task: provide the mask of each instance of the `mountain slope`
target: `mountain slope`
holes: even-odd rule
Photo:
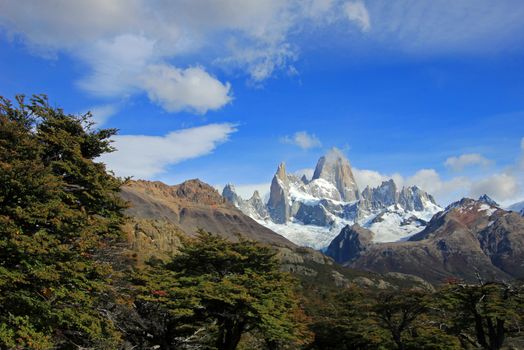
[[[212,187],[198,180],[190,180],[175,186],[169,186],[159,182],[140,181],[132,181],[121,189],[121,197],[131,204],[126,214],[135,218],[165,221],[177,227],[185,234],[192,235],[200,228],[223,236],[229,239],[237,239],[237,234],[241,234],[247,238],[274,245],[281,246],[294,247],[293,243],[254,221],[228,202]]]
[[[382,273],[389,272],[399,272],[416,275],[435,283],[442,282],[445,278],[455,277],[471,281],[476,280],[478,276],[487,279],[524,278],[524,219],[516,213],[506,211],[488,203],[492,203],[481,197],[479,200],[465,199],[448,206],[446,210],[435,215],[424,230],[404,242],[386,243],[376,243],[356,246],[353,240],[346,239],[347,233],[341,232],[337,239],[338,244],[332,244],[326,253],[348,266]],[[352,251],[350,255],[338,250]],[[343,260],[338,257],[349,257],[351,259]]]

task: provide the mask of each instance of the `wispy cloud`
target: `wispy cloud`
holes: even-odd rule
[[[349,20],[356,22],[360,27],[365,32],[370,30],[371,26],[370,17],[367,9],[365,5],[362,1],[352,1],[344,4],[344,10]]]
[[[113,138],[117,151],[102,156],[99,160],[105,163],[109,169],[119,176],[132,176],[136,178],[150,179],[166,171],[167,166],[179,163],[186,160],[202,156],[210,153],[220,144],[226,142],[237,129],[235,125],[227,123],[213,124],[174,131],[164,136],[130,135],[118,135]]]
[[[305,150],[313,148],[321,147],[322,145],[321,141],[313,134],[309,134],[308,132],[304,131],[299,131],[290,136],[285,136],[280,139],[282,143],[295,145]]]
[[[87,110],[92,113],[93,121],[99,126],[101,126],[112,116],[119,112],[119,107],[117,104],[111,103],[112,104],[96,105],[91,107]]]
[[[211,71],[218,66],[228,72],[237,70],[247,75],[253,82],[262,82],[280,72],[295,71],[295,63],[300,57],[300,44],[311,31],[345,31],[352,34],[346,44],[356,50],[367,46],[363,42],[375,47],[379,45],[398,48],[403,52],[425,55],[462,52],[489,52],[522,48],[524,40],[524,7],[519,0],[502,0],[494,2],[487,0],[444,0],[440,1],[388,0],[265,0],[257,1],[235,0],[168,1],[118,0],[68,1],[56,0],[0,1],[0,26],[9,38],[21,38],[33,52],[49,57],[64,52],[89,67],[84,77],[79,77],[78,86],[90,93],[98,96],[119,98],[143,93],[169,111],[187,110],[198,113],[221,108],[231,101],[231,88],[224,77],[219,77]],[[212,103],[198,104],[194,102],[193,83],[204,91],[215,91]],[[171,79],[162,79],[157,75],[159,66]],[[185,91],[175,98],[170,90],[178,93]]]
[[[524,40],[524,8],[520,0],[501,0],[496,2],[488,0],[446,0],[432,1],[398,0],[393,1],[381,0],[379,1],[367,1],[366,4],[369,15],[373,20],[373,26],[368,37],[389,47],[393,45],[407,53],[419,55],[435,55],[465,53],[486,53],[491,54],[498,51],[519,48]]]
[[[477,166],[486,167],[490,166],[493,162],[488,159],[480,154],[476,153],[471,153],[469,154],[463,154],[457,157],[450,157],[445,160],[444,165],[454,171],[458,172],[463,171],[466,167]]]
[[[231,100],[227,83],[211,76],[207,71],[213,63],[245,71],[253,82],[261,82],[270,77],[277,71],[293,71],[299,49],[292,38],[308,24],[319,28],[334,22],[351,21],[366,29],[369,22],[363,2],[345,4],[342,0],[273,0],[253,1],[237,0],[169,1],[153,2],[142,0],[46,1],[30,0],[25,2],[13,1],[0,1],[0,25],[10,37],[20,37],[33,52],[50,58],[57,53],[66,53],[86,64],[89,70],[77,85],[93,95],[108,97],[123,97],[143,92],[167,110],[177,111],[186,108],[198,113],[220,108]],[[191,84],[179,84],[185,74],[196,72],[186,70],[198,65],[192,59],[196,54],[203,59],[198,68],[203,74],[200,78],[195,76],[188,80],[204,90],[220,88],[221,103],[214,102],[210,108],[198,106],[194,103],[192,93],[181,93],[188,101],[179,96],[173,109],[172,96],[168,98],[161,91],[171,90],[176,85],[176,93],[192,88]],[[153,74],[160,65],[171,79],[161,79]],[[346,6],[347,16],[340,15],[342,6]]]

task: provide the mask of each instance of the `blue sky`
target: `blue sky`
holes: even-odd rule
[[[359,185],[375,185],[392,176],[400,185],[416,184],[434,194],[443,205],[462,196],[476,196],[485,192],[506,205],[524,198],[524,5],[520,0],[357,1],[335,0],[229,0],[169,1],[122,0],[70,1],[0,1],[0,95],[11,97],[18,93],[47,93],[52,103],[74,114],[91,110],[101,126],[120,129],[115,143],[119,151],[103,159],[117,174],[164,181],[173,184],[195,177],[217,186],[232,181],[244,196],[256,188],[265,191],[279,162],[285,161],[292,172],[311,168],[325,151],[336,146],[351,159]]]

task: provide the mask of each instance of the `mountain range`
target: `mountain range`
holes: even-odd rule
[[[339,150],[333,149],[318,160],[312,177],[308,178],[304,175],[300,177],[287,172],[284,162],[279,165],[271,183],[269,198],[267,202],[263,201],[257,191],[246,201],[236,194],[234,186],[230,184],[226,185],[222,192],[224,198],[261,224],[280,234],[296,244],[321,249],[327,247],[332,240],[345,226],[357,223],[375,233],[374,240],[381,242],[390,242],[404,239],[422,230],[434,214],[442,210],[431,195],[416,186],[398,188],[393,180],[385,181],[376,188],[367,187],[361,191],[356,183],[349,160]]]
[[[334,287],[347,286],[353,283],[381,288],[409,284],[425,286],[426,281],[435,285],[454,278],[470,281],[495,279],[504,280],[524,277],[524,218],[519,213],[502,209],[495,201],[485,195],[476,200],[465,198],[439,211],[426,221],[420,217],[436,205],[430,195],[415,187],[406,187],[399,191],[393,181],[387,181],[375,189],[368,188],[361,192],[355,187],[345,193],[352,201],[347,202],[335,196],[342,196],[337,186],[320,177],[311,180],[301,179],[302,186],[289,185],[297,177],[285,174],[285,168],[281,166],[275,177],[282,200],[292,199],[280,213],[289,213],[288,222],[279,224],[273,221],[271,211],[276,209],[263,201],[257,192],[247,201],[236,195],[232,186],[226,186],[222,197],[214,187],[197,180],[190,180],[178,185],[170,186],[159,182],[131,181],[122,187],[121,196],[130,204],[126,214],[131,218],[125,228],[134,259],[143,261],[153,256],[162,258],[176,251],[186,237],[192,237],[199,228],[212,232],[231,240],[237,240],[242,237],[269,244],[278,250],[283,268],[310,282],[326,283]],[[319,218],[337,218],[339,224],[347,222],[322,252],[301,246],[268,228],[267,221],[280,227],[290,224],[305,227],[318,225],[292,222],[298,217],[307,218],[304,207],[308,205],[320,211]],[[395,241],[377,240],[377,236],[384,235],[383,227],[392,222],[395,233],[403,226],[419,227],[418,231]],[[318,183],[323,183],[332,197],[305,201],[303,197],[317,188]],[[392,216],[411,222],[407,224],[387,219]],[[350,176],[338,184],[348,184]],[[297,195],[297,189],[303,192]],[[287,196],[293,190],[293,196]]]
[[[412,283],[419,285],[425,281],[436,284],[451,278],[473,281],[479,278],[503,280],[524,277],[524,217],[516,211],[505,210],[485,194],[476,200],[465,198],[444,208],[438,206],[432,196],[416,186],[398,188],[393,180],[385,181],[376,188],[367,187],[361,191],[356,183],[349,161],[338,152],[332,151],[320,159],[311,178],[289,174],[284,164],[280,164],[272,182],[269,197],[264,201],[257,191],[247,201],[237,195],[233,185],[225,186],[221,195],[215,188],[198,180],[190,180],[178,185],[170,186],[160,182],[130,181],[122,188],[121,195],[129,204],[127,211],[130,220],[125,229],[135,257],[145,260],[152,256],[161,257],[175,252],[186,237],[193,236],[199,228],[233,240],[243,237],[268,244],[278,249],[283,268],[304,278],[321,280],[334,286],[345,286],[351,283],[361,283],[378,287]]]
[[[122,187],[120,195],[128,204],[127,214],[128,222],[124,228],[130,250],[126,254],[140,265],[151,258],[164,259],[177,251],[185,239],[192,237],[200,228],[230,240],[248,239],[257,241],[273,247],[277,252],[283,270],[292,273],[313,288],[334,289],[348,286],[352,284],[380,289],[413,286],[419,288],[432,288],[425,281],[417,277],[400,273],[392,274],[380,274],[346,267],[335,263],[333,259],[314,249],[298,246],[255,221],[223,198],[215,188],[199,180],[195,179],[186,181],[178,185],[170,186],[158,181],[130,181]]]
[[[268,200],[264,202],[257,191],[246,201],[236,194],[234,186],[229,184],[224,187],[222,194],[225,199],[254,220],[298,245],[319,249],[339,263],[351,268],[384,274],[389,273],[399,273],[418,276],[432,283],[440,283],[453,277],[474,282],[480,278],[490,280],[524,278],[524,210],[519,202],[505,210],[489,196],[484,195],[477,199],[464,198],[444,208],[440,207],[432,196],[416,186],[398,188],[395,182],[391,179],[374,188],[368,187],[361,191],[356,183],[350,163],[339,151],[333,150],[318,160],[315,170],[311,178],[289,174],[283,162],[279,165],[272,181]]]

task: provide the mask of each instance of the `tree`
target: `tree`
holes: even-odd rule
[[[430,311],[433,294],[419,290],[403,290],[401,291],[390,291],[379,293],[372,308],[374,314],[382,328],[388,331],[398,350],[413,349],[459,349],[459,344],[457,339],[452,336],[446,334],[438,328],[438,325]]]
[[[405,291],[401,293],[391,292],[382,292],[377,299],[377,303],[373,307],[373,311],[381,324],[390,334],[398,349],[403,350],[406,348],[406,342],[404,334],[410,330],[415,322],[426,310],[426,306],[423,301],[425,293],[417,291]]]
[[[119,340],[119,334],[100,306],[101,301],[108,296],[111,271],[110,265],[96,260],[98,251],[119,237],[123,216],[124,203],[116,195],[122,182],[106,172],[104,165],[93,160],[102,154],[112,151],[109,139],[116,131],[111,129],[94,130],[88,114],[77,116],[66,114],[60,109],[51,107],[45,96],[33,96],[27,104],[23,96],[17,96],[18,106],[0,96],[0,348],[63,349],[92,346],[100,349],[115,348]]]
[[[508,335],[521,332],[524,319],[524,296],[522,288],[515,287],[509,284],[497,282],[481,282],[477,285],[454,283],[443,289],[440,294],[440,307],[446,314],[444,324],[448,332],[457,335],[465,346],[468,344],[485,349],[494,350],[501,349]]]
[[[201,335],[213,333],[215,348],[222,350],[236,349],[243,335],[248,332],[260,335],[269,348],[275,349],[284,344],[297,341],[305,334],[304,325],[295,321],[300,318],[301,312],[298,306],[293,281],[287,273],[281,272],[273,249],[255,242],[240,238],[238,242],[231,242],[212,234],[200,231],[195,239],[187,242],[180,251],[171,261],[161,266],[155,266],[145,281],[140,301],[148,303],[150,311],[153,303],[161,308],[165,327],[161,335],[170,334],[161,346],[166,349],[180,346],[180,342],[197,339]]]
[[[364,350],[387,349],[392,348],[394,344],[388,335],[387,331],[381,328],[377,320],[372,313],[372,308],[374,305],[374,299],[371,291],[354,286],[350,286],[347,290],[340,292],[335,296],[331,297],[326,294],[323,311],[316,312],[312,329],[315,333],[315,339],[312,349],[333,350]]]
[[[404,289],[384,291],[379,291],[353,286],[339,294],[333,301],[333,305],[328,313],[318,321],[314,323],[315,339],[313,349],[382,349],[409,349],[444,350],[459,349],[460,345],[455,336],[447,334],[439,328],[436,318],[431,309],[432,294],[424,291]]]

